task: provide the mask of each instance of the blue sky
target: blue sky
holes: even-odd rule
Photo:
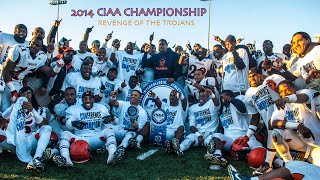
[[[176,43],[184,45],[189,41],[193,44],[197,42],[206,47],[207,47],[208,22],[209,12],[208,12],[202,17],[128,17],[123,15],[114,17],[110,16],[105,17],[101,17],[96,14],[98,8],[110,8],[114,9],[119,8],[122,13],[125,8],[205,8],[209,11],[209,1],[191,0],[163,0],[159,1],[141,0],[68,0],[68,4],[60,6],[60,16],[63,20],[59,29],[59,39],[63,36],[72,39],[71,46],[78,49],[78,44],[86,28],[94,26],[93,31],[90,36],[89,43],[98,38],[101,42],[109,32],[114,31],[113,38],[117,38],[122,40],[121,50],[125,45],[127,41],[136,41],[139,46],[148,41],[149,35],[155,31],[155,41],[164,38],[170,42],[169,47]],[[223,39],[230,34],[245,38],[244,43],[252,43],[256,39],[258,49],[262,49],[262,42],[267,39],[273,41],[275,47],[275,51],[280,51],[283,45],[290,42],[292,34],[298,31],[304,31],[310,34],[315,41],[314,34],[320,34],[320,25],[319,20],[320,14],[318,10],[320,4],[320,0],[215,0],[211,2],[211,16],[210,49],[216,43],[213,39],[212,34],[218,35]],[[51,6],[47,0],[17,0],[12,3],[12,1],[5,1],[1,2],[0,21],[0,30],[4,32],[13,33],[14,26],[19,23],[25,24],[29,30],[27,39],[31,39],[31,32],[35,27],[40,26],[48,33],[54,21],[57,17],[57,6]],[[194,21],[194,26],[158,26],[104,26],[98,26],[98,20],[161,20]],[[92,18],[88,17],[72,17],[71,9],[78,10],[92,10],[96,15]]]

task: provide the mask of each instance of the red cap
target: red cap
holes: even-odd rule
[[[74,54],[76,54],[76,52],[72,47],[68,47],[63,51],[65,52],[69,51],[73,51]]]

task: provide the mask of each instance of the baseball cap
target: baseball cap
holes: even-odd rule
[[[69,40],[64,37],[62,37],[59,42],[59,45],[64,45],[66,43],[64,42],[71,41],[71,39],[69,39]]]
[[[98,40],[94,40],[91,45],[95,45],[94,44],[98,46],[99,48],[100,46],[100,41]]]
[[[73,51],[73,53],[75,56],[76,52],[72,47],[68,47],[63,51],[65,52],[69,51]]]
[[[236,38],[232,35],[231,35],[227,36],[227,38],[225,40],[225,42],[232,42],[236,43]]]
[[[86,96],[90,96],[94,98],[94,94],[92,92],[88,91],[87,91],[82,94],[82,98],[84,98]]]

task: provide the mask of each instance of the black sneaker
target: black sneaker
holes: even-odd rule
[[[129,146],[135,148],[137,150],[141,150],[141,147],[137,140],[138,139],[132,138],[130,138],[129,141]]]
[[[118,160],[119,161],[121,161],[122,160],[125,153],[125,148],[122,146],[118,146],[117,149],[114,154],[114,158]]]

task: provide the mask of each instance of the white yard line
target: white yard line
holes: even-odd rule
[[[209,169],[214,170],[220,170],[221,168],[221,166],[219,165],[215,165],[213,164],[209,166]]]
[[[152,149],[148,151],[138,156],[137,155],[137,160],[144,160],[149,157],[156,153],[156,152],[160,150],[158,149]]]

